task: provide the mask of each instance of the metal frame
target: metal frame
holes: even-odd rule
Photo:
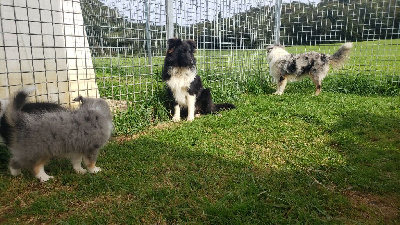
[[[91,55],[84,55],[91,60],[82,62],[83,74],[95,70],[97,86],[79,84],[75,93],[83,93],[90,89],[97,89],[102,97],[135,102],[149,101],[163,86],[160,77],[167,40],[173,37],[197,40],[199,50],[197,54],[199,73],[209,86],[223,90],[229,87],[242,88],[239,84],[253,76],[268,77],[268,67],[265,50],[266,46],[272,44],[282,44],[289,47],[293,54],[315,49],[327,53],[333,53],[338,47],[330,45],[351,41],[362,43],[362,49],[355,49],[354,56],[367,58],[371,63],[367,63],[352,61],[343,73],[350,74],[369,73],[379,82],[399,83],[400,79],[398,71],[400,27],[399,22],[400,0],[348,0],[315,1],[262,0],[66,0],[61,2],[81,7],[84,26],[79,24],[79,11],[58,10],[54,9],[55,0],[18,0],[1,0],[0,5],[1,14],[0,19],[0,76],[5,80],[0,86],[8,90],[0,92],[1,98],[6,98],[15,90],[14,86],[28,85],[23,83],[24,76],[50,76],[49,70],[59,73],[79,74],[78,69],[65,68],[58,63],[64,60],[73,60],[76,65],[82,56],[72,55],[58,56],[45,55],[49,48],[57,52],[64,48],[80,52],[90,49]],[[41,42],[42,46],[36,43],[36,39],[69,39],[75,35],[76,39],[83,38],[88,41],[81,46],[49,46]],[[21,58],[11,58],[1,52],[13,48],[19,51],[24,47],[33,52],[42,51],[42,58],[36,56],[28,60]],[[54,28],[63,25],[85,32],[57,33]],[[12,71],[11,66],[15,62],[31,64],[31,69],[27,70],[20,67],[20,71]],[[28,24],[29,30],[10,30],[7,26],[10,22],[21,25]],[[56,62],[54,68],[46,64],[41,69],[35,64],[50,60]],[[71,14],[73,21],[59,20],[58,13]],[[381,51],[368,56],[361,55],[365,48]],[[44,85],[66,81],[47,77]],[[8,81],[15,77],[21,80],[21,84],[12,84]],[[52,89],[48,87],[40,95],[48,96]],[[30,41],[21,47],[22,36]],[[32,27],[39,23],[42,34]],[[46,97],[47,100],[62,102],[61,97],[57,99]],[[39,20],[33,20],[34,11],[39,14]],[[9,40],[13,33],[21,39]],[[70,93],[70,90],[60,90],[61,94]],[[52,32],[48,32],[45,27],[53,27]],[[42,3],[46,1],[51,1],[50,6]],[[4,10],[12,10],[11,15]],[[36,81],[31,84],[42,85]]]

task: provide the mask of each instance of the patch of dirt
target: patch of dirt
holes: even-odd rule
[[[0,207],[0,224],[3,224],[7,222],[7,219],[4,218],[4,216],[10,213],[11,214],[14,210],[12,206],[7,206],[3,207]]]
[[[115,141],[120,144],[124,142],[134,140],[144,135],[150,134],[155,132],[159,130],[167,129],[179,126],[180,123],[166,122],[162,122],[164,123],[159,123],[153,126],[152,126],[145,130],[136,134],[132,135],[125,135],[112,137],[111,140]]]
[[[121,111],[126,111],[128,107],[128,103],[127,101],[117,100],[110,99],[106,99],[106,101],[110,107],[110,108],[112,112]]]
[[[381,218],[385,224],[396,224],[400,223],[400,198],[393,196],[380,196],[374,195],[370,193],[364,193],[351,190],[344,193],[350,200],[355,209],[360,209],[365,219],[371,219],[375,217]],[[376,216],[370,215],[371,211]],[[363,206],[368,208],[366,211]]]

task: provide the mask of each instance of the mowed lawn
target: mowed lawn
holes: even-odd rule
[[[134,135],[114,137],[99,155],[98,166],[104,170],[98,174],[77,175],[68,161],[62,160],[52,161],[45,169],[56,179],[42,184],[26,171],[22,177],[12,177],[7,170],[7,154],[4,148],[0,150],[0,224],[48,223],[53,224],[301,224],[400,224],[400,96],[366,96],[323,91],[319,97],[312,96],[313,87],[294,89],[288,83],[288,91],[282,96],[263,94],[241,94],[235,102],[237,109],[200,117],[190,123],[183,121],[178,123],[162,122]]]

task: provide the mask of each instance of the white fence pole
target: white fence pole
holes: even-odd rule
[[[150,5],[149,0],[145,0],[145,4],[146,22],[146,33],[145,31],[146,36],[147,54],[148,59],[148,63],[150,67],[150,72],[152,75],[152,58],[151,41],[150,23]]]
[[[167,36],[167,40],[174,37],[174,15],[173,4],[173,0],[165,0],[166,6],[166,26]]]
[[[281,18],[281,14],[282,0],[275,0],[275,27],[274,31],[275,35],[275,43],[276,45],[280,44],[280,34]]]

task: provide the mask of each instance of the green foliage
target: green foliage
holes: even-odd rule
[[[334,43],[341,40],[354,41],[359,41],[383,39],[394,39],[399,38],[399,23],[400,11],[396,6],[396,0],[381,1],[357,0],[325,0],[315,4],[296,1],[282,4],[281,19],[281,42],[290,45],[301,45]],[[266,43],[272,43],[274,14],[275,10],[274,5],[253,7],[246,11],[225,17],[220,14],[215,18],[194,24],[175,25],[174,29],[180,33],[196,37],[200,49],[251,49],[264,48]],[[137,37],[146,37],[145,28],[145,21],[133,22],[119,14],[118,8],[109,7],[98,0],[83,0],[81,3],[84,21],[89,43],[93,54],[101,56],[134,55],[146,55],[148,44],[145,40]],[[155,46],[165,46],[165,25],[151,25],[151,52],[163,54],[163,49]]]
[[[375,77],[371,76],[367,76],[347,75],[349,76],[344,76],[340,79],[327,78],[324,84],[326,91],[330,91],[336,93],[351,93],[368,96],[368,95],[391,96],[395,96],[400,94],[400,82],[386,81],[377,82]]]
[[[288,38],[283,42],[298,45],[311,43],[315,44],[336,42],[337,40],[360,41],[371,38],[374,39],[385,39],[398,38],[397,32],[380,32],[383,30],[390,30],[395,27],[398,27],[399,21],[394,18],[400,13],[396,9],[387,11],[394,2],[370,1],[363,0],[361,1],[349,1],[351,0],[335,1],[328,0],[322,1],[316,5],[298,2],[293,4],[283,4],[282,21],[282,27],[290,27],[290,29],[285,29],[285,36]],[[394,14],[394,17],[389,18],[384,14]]]
[[[251,76],[246,79],[247,80],[241,81],[239,85],[243,90],[246,93],[259,95],[260,94],[269,94],[274,92],[275,90],[274,84],[272,83],[270,78],[266,77],[258,76]]]
[[[136,133],[145,129],[160,122],[169,120],[169,110],[164,106],[167,100],[165,96],[166,96],[165,89],[160,89],[155,93],[146,101],[142,102],[139,104],[128,103],[127,110],[119,111],[115,112],[113,121],[116,135],[127,135]]]

